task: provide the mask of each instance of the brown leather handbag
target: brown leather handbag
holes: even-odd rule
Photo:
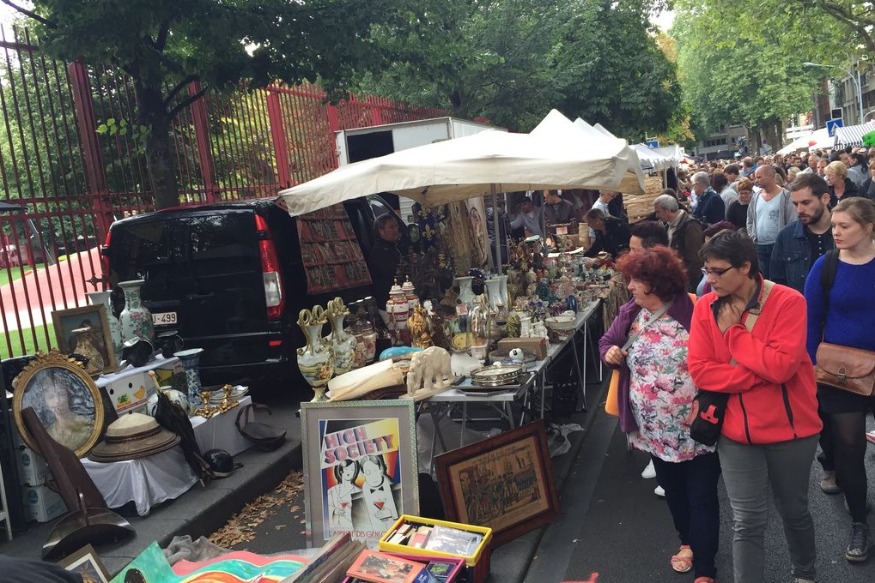
[[[835,388],[855,393],[864,396],[872,396],[875,392],[875,352],[825,342],[821,342],[817,349],[815,371],[817,382]]]

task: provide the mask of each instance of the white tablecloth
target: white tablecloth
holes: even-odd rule
[[[251,444],[236,428],[235,423],[238,413],[242,408],[252,403],[251,396],[247,395],[239,399],[239,405],[223,414],[215,415],[208,419],[199,416],[191,417],[197,443],[203,453],[211,449],[222,449],[228,451],[233,457],[249,448]]]
[[[117,508],[131,501],[135,502],[137,514],[141,516],[148,515],[152,506],[171,499],[175,499],[190,489],[198,480],[185,459],[181,447],[177,445],[169,450],[143,458],[106,463],[96,462],[84,457],[81,462],[103,496],[109,508]]]

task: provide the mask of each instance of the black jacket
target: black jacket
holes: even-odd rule
[[[595,257],[600,251],[605,251],[615,258],[621,252],[629,249],[629,241],[631,237],[631,233],[628,225],[625,221],[608,215],[605,219],[605,232],[596,231],[596,237],[591,247],[583,254],[588,257]]]
[[[394,282],[397,267],[401,259],[401,255],[395,243],[391,243],[383,239],[377,234],[376,241],[370,252],[367,262],[373,285],[374,297],[380,309],[384,309],[389,296],[389,291]]]
[[[845,189],[842,198],[843,199],[859,196],[864,196],[855,182],[849,178],[845,177]],[[829,185],[830,203],[830,210],[838,204],[839,200],[836,196],[834,187]]]

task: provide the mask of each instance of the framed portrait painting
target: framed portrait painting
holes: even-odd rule
[[[69,354],[75,352],[88,359],[86,370],[89,374],[95,377],[104,372],[114,372],[116,368],[116,361],[108,322],[104,306],[99,305],[52,311],[52,317],[57,344],[60,351]]]
[[[46,354],[40,354],[24,368],[14,381],[13,412],[14,420],[25,444],[36,452],[41,452],[39,445],[25,426],[22,415],[24,409],[31,407],[50,436],[58,442],[74,452],[81,458],[97,444],[104,422],[104,410],[98,387],[78,362],[68,356],[54,350]]]
[[[552,521],[560,513],[559,500],[552,474],[545,427],[543,420],[538,421],[479,442],[436,456],[435,461],[440,494],[448,520],[492,528],[495,546]]]
[[[349,532],[353,539],[362,541],[373,547],[401,514],[417,514],[419,510],[414,405],[412,400],[373,400],[311,403],[301,403],[303,466],[305,490],[306,527],[308,546],[319,546],[336,534]]]
[[[110,579],[109,573],[99,558],[94,548],[90,545],[89,544],[62,560],[59,564],[68,571],[75,573],[81,576],[84,583],[108,583]]]

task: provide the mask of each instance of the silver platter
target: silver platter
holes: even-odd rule
[[[516,364],[494,364],[496,365],[487,366],[476,369],[470,373],[472,384],[481,387],[496,387],[513,384],[518,384],[520,376],[523,370],[522,365]]]

